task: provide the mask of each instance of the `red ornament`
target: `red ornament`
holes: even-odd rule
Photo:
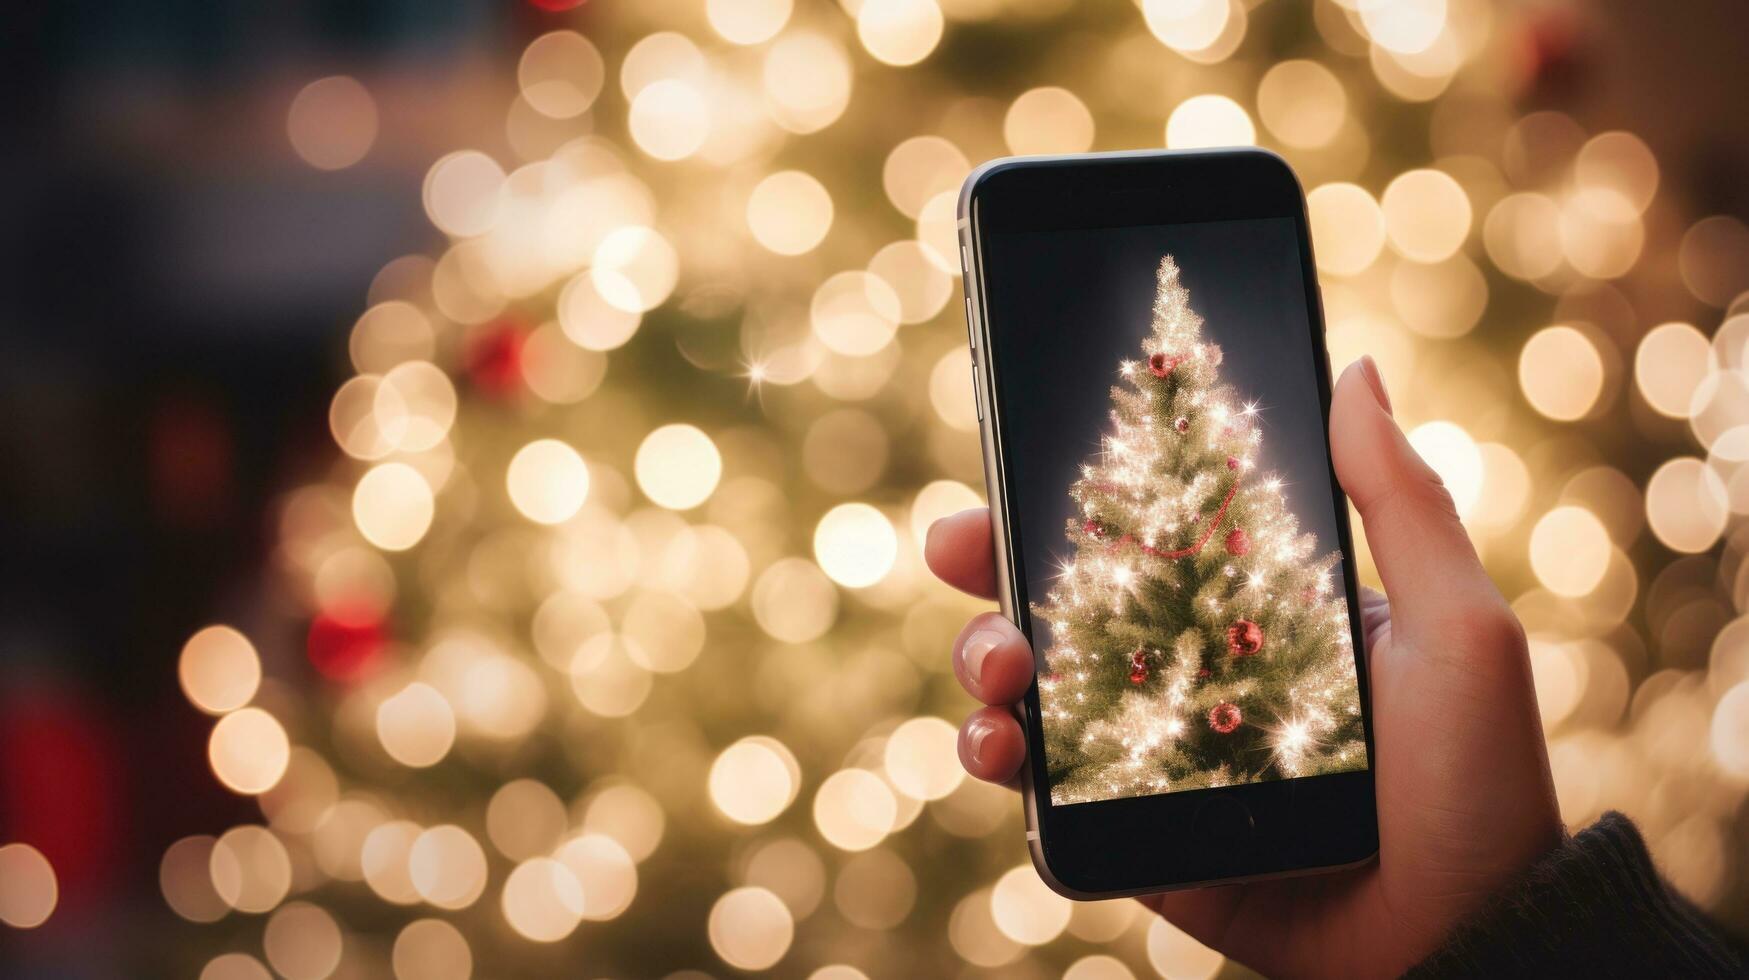
[[[463,360],[465,370],[472,384],[486,394],[497,397],[505,397],[517,391],[524,381],[522,358],[527,333],[518,324],[506,318],[487,325],[471,335],[465,342]]]
[[[1218,733],[1225,734],[1231,733],[1238,728],[1242,721],[1242,713],[1238,706],[1230,702],[1223,702],[1211,710],[1209,717],[1210,728]]]
[[[1225,546],[1228,553],[1235,556],[1241,556],[1247,554],[1252,546],[1248,536],[1242,528],[1234,528],[1227,536],[1225,540]]]
[[[1197,676],[1202,679],[1205,679],[1212,676],[1212,671],[1206,667],[1198,670]]]
[[[1174,419],[1173,428],[1179,433],[1186,433],[1190,424],[1186,417],[1181,416]]]
[[[1163,353],[1155,353],[1148,358],[1149,371],[1158,378],[1166,378],[1181,362],[1182,358],[1170,357]]]
[[[327,678],[343,681],[356,680],[371,672],[387,644],[387,631],[381,619],[372,615],[322,612],[311,621],[307,639],[307,654],[313,666]]]
[[[1131,655],[1131,670],[1129,676],[1130,683],[1134,685],[1141,685],[1147,680],[1148,672],[1145,651],[1139,648]]]
[[[1227,628],[1227,641],[1230,654],[1236,657],[1244,657],[1254,655],[1260,651],[1264,642],[1264,635],[1259,625],[1247,619],[1239,619]]]
[[[1084,532],[1090,535],[1097,537],[1102,536],[1101,528],[1098,522],[1091,519],[1084,521],[1083,528]]]
[[[1227,468],[1232,471],[1236,471],[1240,467],[1240,462],[1238,458],[1233,456],[1228,456],[1226,462]]]

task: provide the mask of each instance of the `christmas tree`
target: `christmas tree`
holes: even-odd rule
[[[1282,494],[1281,478],[1260,472],[1261,434],[1256,403],[1242,404],[1220,380],[1221,349],[1205,339],[1172,255],[1162,258],[1144,360],[1121,363],[1124,384],[1112,388],[1112,429],[1071,490],[1080,514],[1068,522],[1067,536],[1076,551],[1055,588],[1033,613],[1050,624],[1047,673],[1040,683],[1053,801],[1060,804],[1358,769],[1366,763],[1346,600],[1336,581],[1337,552],[1315,559],[1316,537],[1302,533]]]

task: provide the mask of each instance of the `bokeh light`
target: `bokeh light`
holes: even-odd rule
[[[722,751],[710,767],[709,788],[711,801],[724,815],[739,823],[754,825],[766,823],[780,815],[795,798],[799,790],[801,768],[793,754],[778,740],[764,736],[751,736],[738,741]]]
[[[1555,508],[1539,519],[1532,530],[1529,544],[1531,565],[1539,581],[1556,594],[1569,597],[1583,596],[1593,591],[1602,580],[1608,566],[1611,544],[1606,529],[1592,512],[1582,507],[1569,505]]]
[[[857,34],[864,47],[872,57],[887,64],[901,67],[915,64],[929,55],[941,38],[944,26],[944,18],[936,0],[881,0],[861,3],[856,12]]]
[[[1476,505],[1482,489],[1484,475],[1482,457],[1474,439],[1460,425],[1447,421],[1433,421],[1417,426],[1408,433],[1409,442],[1441,478],[1460,516],[1467,516]]]
[[[1437,262],[1451,256],[1465,241],[1471,225],[1471,205],[1463,189],[1455,178],[1439,170],[1423,169],[1406,172],[1391,181],[1381,199],[1387,237],[1392,246],[1405,257],[1420,262]]]
[[[487,865],[484,852],[476,839],[459,826],[442,825],[423,830],[415,840],[409,852],[410,878],[415,889],[424,900],[437,907],[451,910],[464,908],[472,904],[485,889],[487,877]]]
[[[473,960],[472,951],[466,939],[455,926],[441,919],[426,918],[413,921],[404,926],[397,935],[392,948],[391,963],[396,980],[467,980],[472,974]]]
[[[1661,414],[1676,418],[1686,418],[1690,415],[1692,395],[1713,366],[1713,352],[1707,338],[1690,324],[1674,322],[1659,325],[1646,333],[1635,353],[1635,376],[1640,394],[1651,407]]]
[[[759,244],[780,255],[799,255],[812,250],[824,239],[831,226],[834,212],[831,196],[817,179],[802,171],[788,170],[769,175],[755,186],[749,198],[746,211],[747,226]]]
[[[29,844],[11,843],[0,846],[0,922],[15,929],[32,929],[48,920],[57,905],[59,894],[58,884],[53,868],[39,850]]]
[[[544,34],[534,39],[524,50],[518,66],[517,79],[522,96],[535,111],[555,119],[571,119],[586,112],[600,93],[606,80],[606,69],[601,54],[587,38],[573,31],[559,30]]]
[[[377,139],[378,115],[375,101],[368,90],[357,79],[341,75],[319,79],[304,86],[293,99],[287,117],[287,133],[293,149],[307,163],[320,170],[339,170],[349,167],[363,159]]]
[[[329,912],[311,903],[299,901],[285,904],[271,915],[265,927],[262,941],[268,963],[284,980],[326,980],[340,964],[343,953],[343,936],[337,923]]]
[[[1340,275],[1355,275],[1367,269],[1379,256],[1386,240],[1386,224],[1380,205],[1366,190],[1354,184],[1336,183],[1318,186],[1307,193],[1307,207],[1317,267],[1322,271]]]
[[[835,581],[847,587],[864,588],[878,583],[892,571],[898,552],[898,538],[891,522],[877,509],[865,503],[848,503],[836,506],[820,519],[814,534],[814,551],[821,568]]]
[[[449,703],[438,690],[425,683],[413,682],[384,700],[376,710],[376,732],[384,750],[396,761],[409,767],[422,768],[434,765],[446,756],[454,742],[456,731],[455,717]]]
[[[420,472],[406,462],[388,462],[374,467],[360,479],[354,492],[352,504],[353,516],[360,534],[372,544],[386,551],[403,551],[414,546],[424,537],[435,515],[435,499],[431,486]]]
[[[1007,110],[1003,126],[1004,140],[1011,153],[1018,154],[1055,154],[1084,152],[1092,147],[1095,134],[1094,118],[1084,103],[1073,93],[1061,87],[1048,86],[1031,89],[1016,97]]]
[[[656,504],[674,510],[688,510],[702,504],[715,491],[722,474],[722,456],[709,436],[695,426],[677,422],[654,429],[641,443],[636,454],[635,469],[639,488]]]
[[[501,899],[501,909],[506,920],[519,935],[537,942],[555,942],[568,936],[581,921],[584,907],[584,888],[568,865],[549,858],[533,858],[519,864],[511,871],[504,884]]]
[[[209,737],[208,756],[214,773],[225,786],[234,792],[249,795],[263,793],[275,785],[286,770],[289,760],[290,746],[285,730],[273,715],[259,708],[244,708],[219,718]]]
[[[292,882],[292,865],[286,848],[271,831],[256,825],[240,825],[225,832],[214,844],[209,859],[209,870],[214,891],[225,904],[238,911],[248,913],[264,913],[276,908],[289,892]]]
[[[1277,63],[1266,72],[1260,82],[1257,95],[1258,114],[1265,127],[1278,139],[1292,146],[1310,148],[1321,147],[1335,139],[1347,116],[1347,96],[1338,78],[1328,69],[1317,62],[1308,60],[1289,60]]]
[[[506,484],[511,501],[524,516],[540,524],[556,524],[569,519],[581,509],[588,495],[589,475],[587,466],[575,449],[560,440],[540,439],[523,446],[512,458],[506,473]]]
[[[1603,387],[1604,365],[1596,347],[1585,334],[1571,327],[1558,325],[1546,328],[1534,334],[1521,350],[1518,366],[1519,383],[1532,407],[1547,417],[1560,421],[1571,421],[1584,417],[1595,405]]]
[[[1045,885],[1031,865],[1025,864],[1009,870],[995,884],[991,897],[991,915],[998,929],[1011,940],[1028,945],[1041,945],[1054,939],[1067,928],[1071,913],[1071,903]]]
[[[1255,141],[1255,129],[1245,109],[1235,101],[1223,95],[1205,94],[1186,99],[1173,109],[1166,124],[1165,145],[1172,149],[1184,149],[1252,145]]]
[[[867,770],[853,768],[836,771],[822,783],[815,796],[813,808],[814,821],[821,835],[833,845],[847,851],[865,850],[879,844],[892,830],[898,815],[897,803],[891,789],[879,776]]]
[[[179,678],[185,695],[198,708],[210,714],[221,714],[244,706],[252,699],[261,681],[261,664],[253,645],[240,632],[228,626],[214,625],[196,632],[183,647],[178,665]]]
[[[708,917],[708,935],[712,947],[723,960],[737,969],[753,971],[771,968],[786,955],[794,938],[795,923],[789,911],[775,894],[763,888],[741,887],[724,894],[713,904]]]

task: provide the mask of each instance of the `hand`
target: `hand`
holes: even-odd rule
[[[1143,902],[1201,942],[1269,976],[1395,976],[1433,951],[1460,922],[1561,840],[1562,835],[1521,625],[1486,575],[1438,475],[1416,454],[1392,418],[1388,396],[1370,357],[1345,370],[1332,396],[1331,445],[1337,476],[1361,516],[1374,559],[1390,598],[1368,590],[1362,602],[1373,711],[1380,852],[1377,863],[1328,875],[1165,893]],[[1033,655],[1018,628],[993,611],[973,618],[954,645],[953,667],[965,689],[984,704],[961,727],[960,760],[972,775],[994,782],[1012,781],[1024,759],[1025,741],[1009,706],[1022,698],[1033,680]],[[992,599],[995,581],[988,510],[978,509],[941,519],[930,530],[926,550],[929,566],[945,583]]]

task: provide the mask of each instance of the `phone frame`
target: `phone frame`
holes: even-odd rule
[[[1317,873],[1366,864],[1378,853],[1373,733],[1364,637],[1347,504],[1330,465],[1330,480],[1336,508],[1343,585],[1349,607],[1368,768],[1360,771],[1057,806],[1039,788],[1047,781],[1036,676],[1017,712],[1027,740],[1027,761],[1021,772],[1027,837],[1034,867],[1052,889],[1074,899],[1102,899],[1193,887]],[[1001,611],[1031,638],[1025,583],[1009,520],[1001,390],[995,378],[1001,328],[986,317],[983,237],[994,233],[1079,228],[1139,226],[1280,217],[1293,219],[1298,239],[1321,411],[1328,426],[1331,384],[1322,308],[1301,183],[1285,161],[1269,151],[1246,148],[1208,151],[1146,151],[996,159],[972,171],[961,188],[957,217],[967,318]]]

